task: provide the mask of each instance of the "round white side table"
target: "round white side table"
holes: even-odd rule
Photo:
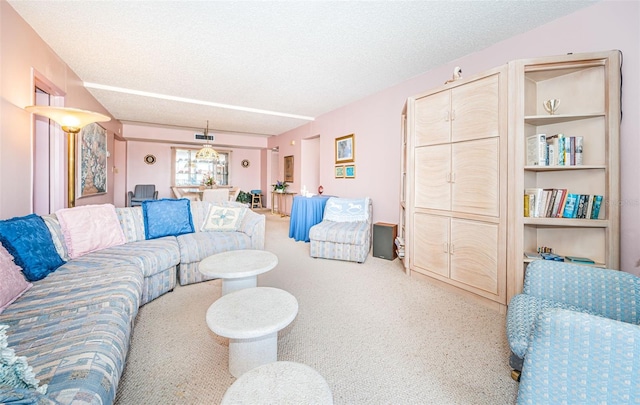
[[[229,251],[213,255],[206,258],[201,261],[198,267],[199,271],[203,274],[210,277],[222,279],[222,294],[223,296],[230,292],[245,288],[257,287],[257,275],[264,273],[274,268],[278,263],[278,259],[276,255],[268,251],[260,250],[243,249]]]
[[[257,367],[245,373],[232,384],[226,391],[220,405],[249,404],[286,404],[329,405],[333,404],[332,393],[329,386],[323,377],[314,369],[304,364],[285,361],[279,361]]]
[[[223,296],[214,302],[207,311],[206,320],[208,327],[215,333],[220,336],[229,338],[229,370],[233,376],[238,377],[247,371],[264,364],[277,361],[277,333],[292,322],[296,317],[298,310],[298,303],[295,297],[284,290],[268,287],[257,287],[238,290]]]

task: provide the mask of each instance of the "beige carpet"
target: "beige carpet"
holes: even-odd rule
[[[324,376],[332,390],[335,404],[514,404],[518,386],[509,376],[508,357],[509,351],[505,333],[505,316],[423,281],[404,275],[399,262],[369,257],[364,264],[309,258],[309,245],[288,238],[288,218],[267,214],[266,249],[275,253],[279,259],[278,267],[258,278],[258,285],[282,288],[296,296],[300,305],[297,318],[279,334],[278,359],[306,363]],[[137,320],[124,374],[120,382],[116,404],[218,404],[227,388],[236,380],[227,371],[228,341],[210,332],[205,322],[206,309],[221,295],[221,282],[217,280],[177,288],[141,308]]]

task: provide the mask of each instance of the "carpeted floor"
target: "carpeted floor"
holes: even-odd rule
[[[279,263],[275,269],[258,277],[258,285],[281,288],[293,294],[299,302],[299,312],[293,323],[279,333],[278,359],[306,363],[324,376],[332,390],[335,404],[514,404],[518,385],[511,379],[505,330],[505,316],[428,283],[405,275],[399,262],[369,257],[364,264],[309,258],[309,245],[288,238],[288,219],[267,213],[266,249],[278,255]],[[165,404],[218,404],[227,388],[236,380],[227,371],[228,341],[210,332],[205,322],[206,309],[221,295],[221,282],[215,281],[182,286],[142,307],[139,312],[127,361],[116,399],[116,405]]]

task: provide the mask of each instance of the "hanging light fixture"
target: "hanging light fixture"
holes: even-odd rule
[[[196,153],[196,159],[201,160],[210,160],[216,162],[218,161],[219,157],[218,153],[214,150],[212,144],[205,143],[201,149]],[[208,119],[207,121],[207,125],[204,131],[205,142],[208,142]]]
[[[76,141],[75,136],[86,125],[96,122],[102,122],[111,121],[110,117],[99,113],[73,108],[45,106],[29,106],[24,109],[31,113],[47,117],[59,124],[64,132],[68,134],[67,186],[68,192],[68,207],[75,207],[75,188],[76,184],[75,173],[76,164],[75,163],[76,151],[75,153]]]

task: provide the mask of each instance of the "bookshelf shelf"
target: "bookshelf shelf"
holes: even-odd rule
[[[524,166],[523,170],[528,171],[536,172],[551,171],[560,171],[583,170],[606,170],[608,166],[602,165],[589,165],[559,166]]]
[[[616,269],[619,265],[619,206],[615,202],[620,200],[619,179],[620,81],[620,53],[615,50],[611,51],[538,58],[510,62],[510,105],[514,106],[510,134],[514,142],[512,161],[514,175],[510,184],[513,227],[508,260],[510,268],[514,269],[508,293],[508,299],[521,291],[527,264],[533,260],[524,258],[524,252],[536,251],[538,247],[550,247],[557,255],[587,257],[596,262],[596,266]],[[525,217],[522,204],[523,194],[531,194],[531,190],[561,190],[578,195],[603,196],[598,219],[543,217]],[[582,140],[582,165],[527,165],[534,153],[527,155],[527,148],[532,146],[531,140],[544,135],[555,152],[565,153],[566,160],[570,151],[563,152],[562,143],[557,144],[560,138]],[[550,115],[544,108],[544,102],[551,99],[561,100],[556,114]]]
[[[580,263],[579,264],[584,266],[598,267],[603,268],[607,266],[603,263],[599,263],[595,262],[597,263],[590,263],[592,264],[586,263]],[[523,260],[523,262],[527,264],[532,262],[535,260],[540,260],[538,259],[533,259],[524,257]],[[578,264],[577,262],[573,264]]]
[[[534,125],[538,126],[555,124],[562,123],[567,123],[572,121],[583,120],[601,117],[605,117],[605,112],[601,113],[581,114],[569,114],[547,115],[541,115],[527,116],[523,118],[526,124]]]
[[[583,219],[561,218],[538,218],[524,217],[524,225],[546,226],[555,227],[571,227],[594,228],[606,228],[611,225],[608,220],[592,219]]]

